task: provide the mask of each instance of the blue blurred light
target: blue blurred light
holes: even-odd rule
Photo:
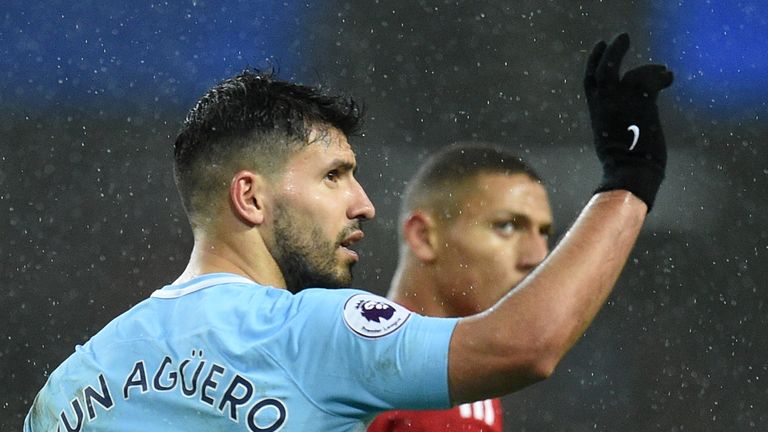
[[[96,106],[116,101],[133,102],[151,101],[161,105],[188,105],[212,84],[248,66],[266,66],[271,62],[278,65],[284,77],[296,76],[298,53],[304,32],[300,24],[309,10],[303,3],[246,0],[221,2],[200,0],[165,2],[107,0],[103,1],[80,1],[60,0],[41,2],[6,0],[0,9],[0,106],[29,105],[92,104]]]
[[[659,7],[654,22],[655,43],[664,60],[676,73],[676,86],[683,95],[695,105],[717,109],[764,109],[768,100],[768,49],[765,44],[768,39],[768,2],[761,0],[742,1],[711,0],[707,1],[688,1],[670,2]]]

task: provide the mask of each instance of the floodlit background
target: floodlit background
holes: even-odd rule
[[[357,138],[360,179],[377,207],[377,220],[367,223],[361,263],[356,267],[356,286],[385,294],[397,258],[396,211],[406,181],[429,152],[454,141],[479,140],[499,143],[527,159],[545,178],[561,236],[600,179],[581,84],[584,61],[593,44],[625,30],[633,37],[627,67],[649,62],[667,63],[676,73],[676,83],[659,98],[670,154],[667,179],[641,238],[609,303],[551,379],[504,399],[507,431],[635,431],[768,430],[768,321],[767,266],[768,106],[768,7],[762,0],[658,1],[328,1],[316,2],[232,1],[3,1],[0,8],[0,387],[0,430],[18,430],[33,398],[51,370],[108,321],[177,276],[185,265],[192,239],[171,176],[172,141],[186,111],[206,88],[248,66],[278,65],[282,77],[354,95],[368,104],[367,133]]]

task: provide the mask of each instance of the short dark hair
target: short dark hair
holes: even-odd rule
[[[228,187],[229,176],[238,169],[254,169],[267,176],[279,171],[289,156],[309,143],[309,135],[313,128],[335,127],[348,136],[358,132],[362,124],[363,108],[351,98],[329,95],[321,87],[312,87],[279,80],[274,72],[250,69],[221,82],[207,91],[189,112],[174,145],[174,175],[182,200],[191,222],[195,213],[207,211],[214,193]]]
[[[408,182],[401,203],[400,216],[401,224],[410,213],[417,209],[432,211],[439,217],[450,216],[461,198],[460,187],[467,184],[481,174],[492,174],[497,173],[506,175],[523,174],[538,182],[543,183],[539,175],[519,157],[494,144],[469,142],[457,142],[431,155]]]

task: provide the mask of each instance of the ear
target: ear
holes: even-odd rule
[[[252,226],[260,225],[264,222],[265,216],[265,201],[268,188],[265,180],[262,176],[247,170],[241,170],[234,175],[229,188],[230,204],[236,216],[243,222]]]
[[[403,223],[403,236],[411,251],[422,263],[431,263],[436,259],[437,255],[436,251],[437,239],[436,224],[433,218],[429,215],[420,211],[416,211],[409,216]]]

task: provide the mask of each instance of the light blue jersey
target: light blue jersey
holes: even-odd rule
[[[218,273],[201,276],[185,284],[166,286],[107,325],[53,372],[36,398],[23,426],[26,432],[61,431],[301,431],[360,431],[377,412],[397,408],[449,408],[447,365],[449,340],[457,320],[422,317],[373,294],[351,289],[309,289],[295,295],[283,290],[262,286],[238,275]]]

